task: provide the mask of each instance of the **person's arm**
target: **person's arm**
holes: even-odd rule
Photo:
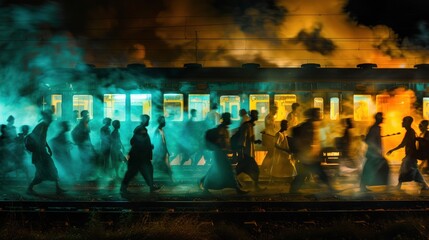
[[[408,132],[407,133],[404,137],[401,143],[396,147],[390,150],[386,153],[386,155],[390,155],[393,152],[401,148],[405,147],[406,141],[409,135]]]

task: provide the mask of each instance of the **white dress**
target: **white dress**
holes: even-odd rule
[[[273,163],[270,172],[271,176],[283,178],[296,176],[297,174],[294,162],[292,160],[291,155],[284,150],[289,150],[289,146],[286,131],[276,133],[276,139],[273,157]]]

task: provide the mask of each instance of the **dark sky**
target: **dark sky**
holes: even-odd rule
[[[130,63],[143,63],[149,66],[181,66],[188,62],[198,62],[206,66],[238,66],[246,62],[257,62],[264,66],[298,66],[304,63],[316,62],[329,67],[352,67],[361,62],[373,62],[382,67],[409,67],[426,61],[428,40],[429,0],[412,0],[406,1],[388,0],[328,0],[324,1],[308,0],[205,0],[161,0],[157,1],[141,0],[66,0],[60,1],[10,0],[1,2],[2,8],[11,23],[2,27],[10,30],[10,36],[4,34],[5,38],[14,39],[18,32],[31,30],[31,34],[25,36],[26,41],[42,37],[42,41],[51,48],[52,39],[66,38],[60,48],[72,48],[70,55],[75,55],[63,61],[53,61],[57,64],[72,65],[80,61],[92,63],[100,67],[113,66],[124,66]],[[29,23],[22,27],[22,22]]]

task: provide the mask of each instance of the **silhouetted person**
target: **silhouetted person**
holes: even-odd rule
[[[273,153],[273,161],[269,172],[270,176],[282,178],[291,178],[296,176],[297,174],[296,170],[295,165],[291,157],[291,152],[288,141],[287,134],[288,124],[287,120],[282,120],[280,123],[280,130],[276,133],[275,138],[275,147]]]
[[[123,195],[129,193],[127,189],[129,182],[135,177],[138,172],[140,172],[148,186],[150,187],[150,192],[157,191],[160,187],[153,184],[153,175],[152,154],[153,146],[152,144],[146,128],[149,124],[150,116],[145,114],[141,116],[141,124],[135,128],[133,137],[130,139],[131,149],[129,155],[128,167],[121,185],[120,191]]]
[[[25,138],[29,133],[30,128],[28,125],[24,125],[22,126],[21,127],[21,131],[18,135],[16,139],[16,149],[15,147],[16,155],[16,161],[15,166],[16,170],[20,170],[23,171],[28,181],[30,180],[28,167],[27,166],[27,160],[29,159],[29,155],[28,151],[26,151],[24,143]]]
[[[320,180],[326,184],[331,192],[335,192],[328,177],[321,165],[321,159],[320,128],[321,114],[319,108],[310,108],[305,113],[306,120],[295,128],[292,136],[296,150],[295,156],[298,162],[297,165],[297,175],[291,184],[290,193],[297,193],[303,184],[306,177],[312,174],[318,175]],[[297,136],[297,129],[299,129],[299,135]]]
[[[86,109],[81,112],[81,119],[72,131],[72,138],[74,142],[77,146],[79,152],[79,156],[81,160],[81,171],[80,180],[86,180],[95,174],[96,158],[96,154],[90,138],[90,135],[89,120],[90,122],[89,113]]]
[[[36,126],[32,132],[28,137],[32,138],[32,143],[34,146],[32,154],[32,162],[35,166],[36,170],[35,176],[34,178],[28,187],[27,191],[30,195],[34,193],[33,187],[38,184],[44,181],[54,181],[56,185],[56,193],[60,194],[65,191],[59,187],[59,181],[58,172],[55,166],[54,162],[52,158],[52,152],[46,140],[48,128],[51,123],[53,119],[53,114],[51,110],[46,110],[42,112],[42,121]]]
[[[207,114],[205,120],[207,130],[208,129],[216,127],[219,123],[220,119],[220,115],[217,111],[218,107],[218,104],[217,103],[213,103],[210,110]]]
[[[111,123],[114,129],[111,134],[111,160],[115,171],[116,177],[118,180],[120,178],[119,173],[119,167],[122,162],[126,161],[126,159],[124,155],[125,150],[121,140],[120,134],[119,130],[121,125],[119,120],[115,120]]]
[[[255,148],[254,144],[256,143],[260,144],[262,140],[255,140],[254,127],[255,123],[258,119],[258,110],[251,110],[250,115],[250,121],[246,122],[240,126],[240,140],[238,144],[240,147],[238,161],[236,168],[236,172],[237,176],[242,173],[248,174],[254,182],[254,187],[256,191],[262,190],[259,185],[259,175],[260,171],[255,159]]]
[[[158,126],[155,130],[153,134],[153,142],[154,146],[153,157],[153,164],[155,169],[165,173],[169,176],[171,182],[175,182],[173,180],[173,176],[169,160],[169,152],[167,146],[166,137],[165,135],[164,128],[166,125],[165,117],[163,116],[159,116],[157,120],[158,124]]]
[[[77,180],[77,176],[75,167],[75,163],[73,160],[71,152],[72,147],[72,143],[68,138],[67,134],[70,130],[70,124],[66,121],[61,121],[59,124],[59,132],[55,137],[51,139],[50,143],[53,155],[54,158],[66,175],[67,177],[72,177]]]
[[[415,131],[410,127],[414,119],[410,116],[405,116],[402,121],[402,127],[406,128],[406,133],[401,143],[396,147],[388,151],[386,155],[390,155],[392,152],[401,148],[405,148],[405,156],[402,160],[401,166],[399,172],[398,182],[397,189],[401,188],[403,182],[415,181],[421,184],[421,190],[429,190],[429,188],[427,184],[419,170],[417,166],[417,151],[415,141],[416,143],[416,135]]]
[[[103,125],[100,129],[100,148],[101,160],[100,164],[102,169],[105,174],[108,174],[109,171],[112,167],[112,165],[110,157],[111,147],[111,132],[110,128],[112,120],[111,118],[104,118],[103,121]]]
[[[249,115],[248,115],[246,110],[244,109],[240,109],[239,111],[239,115],[241,119],[240,120],[240,126],[245,122],[249,121],[250,119]]]
[[[237,181],[230,162],[227,155],[230,151],[230,139],[229,134],[228,127],[231,123],[231,117],[230,113],[223,113],[221,117],[222,122],[217,128],[217,139],[214,145],[214,159],[213,163],[207,173],[200,181],[200,187],[207,191],[210,189],[215,189],[217,190],[227,188],[234,188],[238,194],[248,193],[245,191],[241,190]]]
[[[429,121],[427,120],[422,120],[419,124],[419,128],[420,132],[419,136],[416,139],[418,143],[418,148],[417,150],[418,154],[417,158],[422,161],[420,165],[419,164],[419,168],[422,173],[426,173],[428,169],[429,151],[429,133],[428,129]]]
[[[383,121],[383,112],[379,112],[375,114],[375,122],[369,129],[368,133],[365,138],[365,143],[367,144],[366,161],[363,167],[361,176],[360,189],[362,191],[369,191],[365,186],[378,185],[389,185],[389,175],[390,171],[389,166],[386,159],[384,158],[383,153],[381,135],[381,129],[380,125]]]
[[[354,134],[353,131],[354,127],[353,125],[352,118],[346,118],[345,121],[345,128],[342,136],[338,138],[336,138],[336,144],[337,150],[341,152],[340,162],[341,168],[345,171],[351,171],[345,169],[357,169],[357,165],[354,161],[354,155],[353,157],[354,152],[352,150],[354,138]]]
[[[7,137],[10,141],[14,141],[17,136],[17,131],[15,126],[14,125],[15,121],[15,117],[11,115],[7,118],[6,133],[6,139]]]

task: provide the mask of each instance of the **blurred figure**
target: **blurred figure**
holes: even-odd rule
[[[262,140],[255,140],[254,127],[254,122],[258,120],[258,114],[259,114],[257,110],[251,110],[250,115],[250,121],[244,123],[240,128],[240,136],[238,144],[240,147],[238,161],[236,168],[236,172],[237,176],[242,173],[244,173],[250,176],[254,183],[254,188],[256,191],[265,190],[260,187],[259,182],[259,167],[255,159],[255,143],[260,144]]]
[[[153,137],[154,150],[153,153],[153,164],[155,169],[165,173],[169,176],[169,178],[172,183],[174,182],[171,168],[169,160],[169,152],[167,146],[165,134],[163,129],[166,125],[165,117],[163,116],[159,116],[157,120],[158,124],[158,128],[154,130]]]
[[[265,129],[261,132],[262,134],[262,143],[266,148],[267,152],[260,168],[264,171],[269,174],[271,170],[273,158],[273,153],[274,151],[276,138],[275,137],[277,130],[275,124],[275,117],[277,113],[278,109],[277,106],[273,105],[270,108],[269,114],[265,117]]]
[[[420,172],[417,166],[417,151],[415,142],[416,140],[416,135],[415,131],[410,127],[414,119],[410,116],[405,116],[402,121],[402,127],[406,128],[406,133],[401,143],[396,147],[388,151],[386,155],[390,155],[392,152],[401,148],[405,148],[405,156],[402,160],[401,166],[399,171],[399,175],[397,189],[399,190],[401,187],[403,182],[415,181],[421,184],[421,190],[429,190],[429,188],[424,178]]]
[[[383,153],[381,135],[381,129],[380,125],[384,120],[382,111],[375,114],[375,123],[370,127],[365,139],[365,143],[367,144],[366,161],[363,167],[361,177],[360,186],[360,190],[364,192],[369,191],[366,186],[377,185],[389,185],[389,175],[390,171],[389,166],[386,159],[384,158]]]
[[[213,103],[209,112],[207,113],[205,121],[206,123],[206,129],[208,129],[216,127],[219,123],[220,119],[220,115],[217,111],[218,107],[218,104],[217,103]]]
[[[121,164],[127,161],[124,155],[125,150],[121,140],[119,129],[121,128],[120,121],[116,120],[112,121],[112,125],[114,129],[111,134],[111,159],[113,167],[115,171],[116,176],[115,174],[116,179],[120,179],[119,170],[120,164]]]
[[[7,118],[6,133],[6,138],[8,138],[11,142],[14,141],[17,136],[17,131],[15,126],[14,125],[15,121],[15,117],[11,115]]]
[[[55,137],[51,139],[50,143],[52,150],[53,156],[56,161],[59,165],[60,168],[64,170],[64,172],[68,177],[72,177],[77,181],[77,176],[75,168],[75,164],[71,155],[72,143],[68,138],[67,134],[70,130],[70,126],[67,121],[63,121],[59,123],[59,133]]]
[[[245,122],[250,121],[250,118],[245,109],[240,109],[239,111],[239,115],[241,119],[240,122],[240,126]]]
[[[422,120],[419,124],[419,128],[420,132],[419,136],[416,139],[418,143],[417,154],[417,158],[422,161],[419,166],[419,170],[423,173],[427,173],[428,171],[429,148],[429,133],[428,129],[429,121],[427,120]]]
[[[54,181],[56,185],[56,193],[61,195],[64,191],[59,185],[59,181],[58,172],[53,161],[52,157],[52,152],[46,140],[47,134],[48,129],[53,119],[53,114],[51,110],[47,110],[42,112],[42,121],[37,125],[29,136],[32,139],[30,140],[34,146],[32,154],[32,162],[35,166],[36,170],[35,176],[30,184],[27,189],[27,193],[31,194],[35,193],[33,189],[34,186],[44,181]]]
[[[100,154],[101,160],[100,162],[103,173],[109,175],[109,171],[110,171],[112,167],[111,158],[110,160],[111,144],[111,132],[110,128],[112,120],[111,118],[104,118],[103,121],[103,125],[100,129]]]
[[[177,143],[179,148],[178,151],[180,155],[181,153],[181,158],[180,165],[184,165],[184,163],[191,159],[191,166],[197,166],[199,159],[200,161],[201,154],[196,154],[200,148],[200,144],[201,140],[199,139],[201,136],[200,130],[198,124],[196,120],[197,114],[197,110],[191,108],[190,113],[191,117],[189,119],[182,130],[181,137]],[[186,137],[186,141],[182,140]]]
[[[230,141],[228,127],[231,123],[231,117],[230,113],[223,113],[221,117],[222,122],[217,128],[217,139],[214,145],[214,159],[213,163],[207,173],[200,181],[200,186],[204,191],[208,191],[208,189],[215,189],[217,190],[227,188],[234,188],[238,194],[248,193],[240,189],[239,185],[236,179],[232,168],[231,163],[227,155],[230,151]]]
[[[150,193],[160,189],[160,187],[156,186],[153,181],[153,175],[152,154],[153,146],[146,127],[149,125],[149,121],[150,119],[149,115],[143,114],[145,115],[141,115],[141,124],[134,129],[133,136],[130,141],[131,149],[129,155],[128,167],[121,185],[120,190],[121,194],[128,194],[129,192],[127,189],[129,182],[136,176],[138,172],[142,175],[146,183],[150,188]]]
[[[353,151],[353,147],[355,147],[354,140],[355,142],[355,136],[353,122],[352,118],[346,118],[344,122],[345,122],[345,128],[342,136],[335,139],[337,143],[335,143],[337,150],[341,152],[340,160],[340,170],[341,174],[349,174],[357,170],[357,164],[355,161],[356,156],[354,155],[356,151]]]
[[[28,182],[30,180],[29,171],[27,164],[27,160],[29,159],[29,154],[27,150],[26,152],[24,140],[25,142],[25,138],[29,133],[30,128],[28,125],[25,125],[21,126],[21,131],[18,135],[16,139],[16,165],[15,163],[16,170],[22,170],[24,173]]]
[[[295,126],[299,124],[301,120],[300,121],[301,107],[299,103],[294,103],[291,105],[292,111],[289,113],[288,114],[286,119],[288,122],[289,128],[295,127]]]
[[[272,165],[270,169],[270,176],[274,177],[283,178],[294,178],[297,174],[296,170],[295,165],[291,157],[291,149],[290,151],[287,135],[288,124],[287,120],[282,120],[280,123],[280,130],[276,134],[275,139],[276,139],[275,143],[275,147],[273,153],[273,160]]]
[[[77,146],[79,152],[79,156],[81,161],[81,171],[80,180],[87,180],[95,175],[95,171],[96,161],[97,155],[91,141],[90,135],[89,120],[90,122],[89,113],[86,109],[81,112],[81,119],[79,122],[71,132],[73,141]]]
[[[321,115],[319,108],[309,108],[304,114],[307,119],[293,130],[294,147],[296,147],[297,171],[297,175],[291,184],[290,193],[297,193],[304,182],[305,178],[311,174],[315,174],[319,176],[319,179],[325,183],[331,192],[335,192],[335,191],[327,175],[324,171],[321,165],[321,158],[320,129]]]

